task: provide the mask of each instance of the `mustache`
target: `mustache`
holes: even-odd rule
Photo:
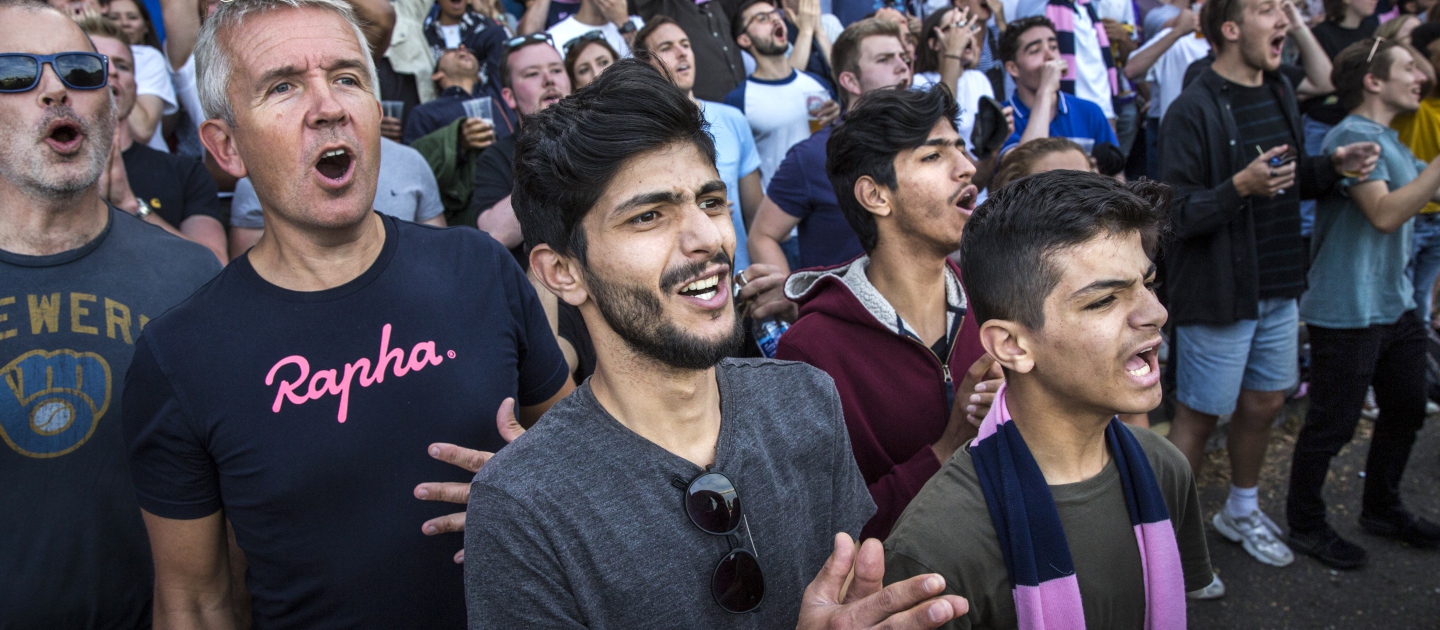
[[[668,293],[713,265],[721,265],[733,268],[731,257],[722,249],[709,260],[682,264],[667,269],[662,275],[660,285],[663,292]]]
[[[59,121],[67,122],[79,128],[85,135],[90,136],[95,125],[90,121],[80,115],[68,105],[55,105],[46,108],[44,117],[39,122],[37,126],[37,132],[43,136],[52,123]]]

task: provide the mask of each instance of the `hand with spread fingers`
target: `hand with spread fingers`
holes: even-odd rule
[[[968,603],[962,596],[944,595],[945,579],[937,574],[921,575],[884,587],[884,553],[882,544],[876,539],[866,540],[858,549],[847,533],[836,534],[832,553],[819,573],[806,589],[803,595],[797,630],[847,630],[870,629],[902,630],[937,628],[968,613]],[[853,578],[846,589],[846,581],[853,573]]]
[[[463,533],[466,520],[465,506],[467,505],[471,487],[469,482],[433,482],[419,484],[414,491],[415,497],[422,500],[437,501],[460,504],[463,508],[459,512],[429,520],[422,525],[422,531],[427,535],[437,535],[447,533]],[[493,457],[493,453],[465,448],[446,443],[431,444],[428,450],[431,457],[463,468],[473,473],[477,472]],[[501,437],[509,444],[525,432],[515,416],[515,400],[507,397],[498,408],[496,421]],[[462,563],[464,559],[464,548],[454,555],[454,563]]]

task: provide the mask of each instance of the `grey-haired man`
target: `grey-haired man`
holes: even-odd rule
[[[267,227],[258,243],[187,300],[149,324],[137,344],[122,411],[132,473],[156,562],[155,626],[186,628],[232,627],[235,608],[251,610],[256,628],[461,628],[465,623],[461,568],[451,560],[463,543],[458,535],[426,536],[447,530],[445,505],[416,500],[444,496],[415,488],[427,479],[464,485],[471,473],[440,460],[451,444],[494,451],[504,444],[494,418],[510,416],[507,398],[517,399],[521,420],[532,420],[572,389],[567,367],[531,286],[504,247],[475,230],[443,230],[401,221],[373,211],[380,158],[380,106],[374,96],[375,71],[352,11],[342,0],[248,0],[223,4],[205,23],[196,47],[200,98],[209,118],[199,128],[206,149],[231,176],[251,178]],[[234,601],[226,522],[245,561],[249,601]]]

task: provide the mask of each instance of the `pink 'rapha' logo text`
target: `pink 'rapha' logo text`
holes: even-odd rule
[[[434,341],[426,341],[415,344],[409,353],[408,360],[403,349],[389,347],[392,327],[389,323],[383,325],[379,354],[373,370],[369,359],[361,358],[343,367],[343,378],[337,369],[318,370],[311,377],[309,361],[302,356],[294,355],[283,358],[270,369],[264,382],[268,386],[274,384],[278,372],[286,365],[296,365],[300,374],[293,380],[281,379],[271,411],[278,413],[287,399],[293,404],[298,405],[330,395],[340,396],[337,420],[342,423],[346,422],[351,384],[358,372],[358,382],[361,387],[383,382],[388,368],[393,365],[393,372],[396,377],[434,365],[439,365],[444,359],[436,353]],[[308,390],[303,393],[298,392],[308,381]],[[453,350],[448,356],[454,357]]]

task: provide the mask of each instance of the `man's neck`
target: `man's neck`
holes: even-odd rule
[[[1368,94],[1361,105],[1350,112],[1353,114],[1358,115],[1376,122],[1385,127],[1389,127],[1392,120],[1400,113],[1394,108],[1387,105],[1376,96]]]
[[[1076,483],[1092,478],[1104,470],[1110,459],[1104,433],[1112,415],[1079,412],[1066,401],[1058,400],[1033,377],[1012,372],[1007,379],[1006,403],[1011,416],[1049,485]]]
[[[1223,78],[1233,83],[1250,87],[1257,87],[1263,84],[1264,76],[1264,70],[1247,63],[1238,49],[1239,43],[1230,43],[1212,65],[1212,69]]]
[[[607,23],[608,21],[595,3],[589,0],[582,0],[578,11],[572,16],[580,23],[590,26],[600,27]]]
[[[116,123],[116,143],[118,144],[120,152],[128,151],[134,143],[134,139],[128,126],[128,116],[125,118],[118,119]]]
[[[679,370],[638,354],[604,323],[593,305],[584,305],[585,320],[591,331],[598,359],[590,385],[597,400],[617,421],[641,437],[701,467],[708,467],[715,462],[720,426],[720,396],[715,368],[700,370]]]
[[[452,17],[442,12],[439,17],[439,23],[443,26],[452,26],[460,24],[464,15]]]
[[[917,255],[925,248],[904,246],[881,246],[871,253],[866,275],[878,292],[888,301],[898,314],[920,337],[928,347],[947,334],[946,258]]]
[[[794,71],[784,54],[776,55],[762,55],[752,49],[750,52],[756,63],[756,70],[751,76],[756,79],[767,80],[779,80],[789,78]]]
[[[1339,24],[1342,27],[1350,29],[1358,28],[1363,21],[1368,16],[1364,16],[1347,9],[1344,17]]]
[[[268,210],[265,214],[267,226],[261,238],[248,254],[250,264],[264,280],[287,290],[309,292],[331,289],[352,281],[372,266],[383,248],[386,236],[382,217],[373,212],[367,213],[365,219],[352,226],[330,230],[308,230],[285,221]]]
[[[473,94],[475,86],[478,81],[467,77],[456,80],[452,80],[446,77],[446,86],[441,90],[451,87],[461,88],[467,95]]]
[[[22,190],[0,176],[0,250],[16,254],[31,256],[47,256],[75,249],[91,241],[104,230],[109,219],[108,208],[93,185],[80,193],[67,197],[58,197]]]
[[[1033,116],[1035,105],[1039,100],[1038,93],[1034,90],[1026,87],[1017,83],[1014,94],[1031,112]],[[1058,106],[1060,95],[1057,91],[1049,105],[1049,112],[1052,121],[1058,114]]]

